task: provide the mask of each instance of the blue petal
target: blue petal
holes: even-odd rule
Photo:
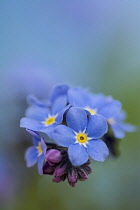
[[[38,100],[34,95],[28,95],[27,98],[27,102],[29,105],[33,105],[37,104]]]
[[[34,137],[32,137],[32,141],[34,146],[38,146],[38,144],[40,140]]]
[[[88,154],[85,147],[82,145],[78,143],[74,144],[73,144],[69,146],[68,151],[69,158],[72,164],[72,165],[77,166],[81,165],[87,162],[88,160]]]
[[[58,124],[56,123],[54,123],[50,125],[45,127],[45,125],[40,131],[40,132],[44,132],[45,133],[51,138],[52,138],[52,135],[56,126],[58,126]]]
[[[20,122],[20,127],[21,127],[32,130],[36,131],[40,131],[41,130],[43,126],[42,123],[39,122],[33,119],[27,118],[22,118]]]
[[[72,130],[72,129],[64,125],[58,125],[54,130],[53,135],[53,139],[61,146],[67,147],[72,144],[76,141],[74,137],[75,137],[75,135]]]
[[[62,85],[58,85],[54,88],[52,92],[50,101],[53,103],[54,103],[57,98],[61,96],[66,96],[67,93],[69,88],[70,88],[68,85],[64,84]]]
[[[41,138],[41,142],[43,153],[44,156],[46,153],[47,147],[46,143],[45,143],[43,138]]]
[[[116,123],[118,122],[115,123],[110,125],[114,133],[114,136],[117,138],[121,139],[125,137],[125,132],[132,132],[136,131],[136,127],[130,124],[126,123]]]
[[[38,161],[38,171],[41,176],[43,173],[43,166],[44,160],[45,158],[43,154],[39,156]]]
[[[119,110],[120,112],[121,107],[121,103],[118,101],[112,100],[114,101],[110,101],[106,103],[102,106],[100,108],[98,111],[98,114],[100,114],[106,118],[107,119],[113,118],[117,113],[118,115]]]
[[[98,94],[94,95],[92,94],[90,95],[89,108],[96,109],[100,107],[100,106],[104,104],[105,100],[105,96],[102,94]]]
[[[27,166],[28,167],[30,167],[34,165],[37,161],[37,157],[38,153],[36,148],[33,146],[31,147],[30,147],[26,150],[25,154],[25,158]]]
[[[80,88],[70,88],[68,92],[68,99],[69,103],[73,106],[75,106],[83,108],[87,106],[88,104],[89,98],[87,90]]]
[[[40,140],[40,138],[39,133],[32,130],[26,129],[31,135],[39,140]]]
[[[32,136],[32,140],[34,145],[37,146],[39,141],[41,141],[41,136],[40,138],[39,133],[28,129],[26,129]]]
[[[90,116],[87,128],[87,131],[86,131],[88,135],[88,137],[90,137],[96,139],[102,137],[107,131],[107,127],[108,129],[107,123],[104,117],[98,114],[97,114]]]
[[[87,146],[87,151],[90,156],[95,160],[98,161],[102,161],[100,162],[104,161],[109,154],[109,151],[106,145],[102,140],[97,139],[95,140],[89,140]]]
[[[52,115],[54,115],[60,112],[61,111],[63,110],[61,109],[65,109],[64,108],[67,104],[67,100],[66,96],[62,96],[58,97],[52,105]]]
[[[115,137],[121,139],[125,137],[125,133],[123,129],[118,125],[120,124],[115,123],[110,125],[113,131]]]
[[[55,122],[59,124],[63,121],[63,117],[66,111],[68,111],[70,107],[70,105],[68,105],[64,108],[62,108],[64,109],[60,112],[58,114],[55,121],[57,121]]]
[[[60,124],[63,120],[64,111],[60,112],[57,116],[55,120],[56,123]]]
[[[47,107],[48,106],[48,102],[45,100],[46,101],[42,100],[37,100],[39,99],[34,96],[34,95],[30,95],[27,97],[27,101],[29,105],[33,106],[34,105],[42,107]]]
[[[120,126],[124,131],[129,132],[135,132],[136,130],[136,126],[133,125],[128,123],[121,123]]]
[[[45,120],[45,117],[46,119],[49,113],[49,110],[47,108],[35,106],[32,106],[30,107],[26,110],[25,116],[26,114],[26,117],[31,118],[36,120],[41,121]]]
[[[81,88],[71,88],[68,92],[68,100],[72,106],[75,106],[83,108],[89,108],[94,109],[99,107],[103,104],[105,100],[105,96],[102,94],[98,94],[94,95],[90,93],[86,90]]]
[[[125,111],[122,110],[113,118],[117,121],[122,121],[126,119],[127,115]]]
[[[86,112],[82,109],[81,108],[71,107],[66,116],[66,121],[69,127],[71,127],[74,131],[78,132],[83,131],[86,129],[87,125],[87,116]]]

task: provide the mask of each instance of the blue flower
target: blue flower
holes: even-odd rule
[[[117,138],[121,138],[120,139],[125,137],[125,132],[134,132],[136,129],[136,127],[130,124],[126,123],[124,123],[124,121],[126,118],[126,113],[124,111],[120,111],[117,115],[112,118],[108,119],[108,123],[112,129],[115,137]]]
[[[121,107],[121,103],[118,101],[114,100],[110,97],[106,97],[102,94],[98,94],[94,95],[81,88],[70,88],[68,92],[68,100],[71,105],[75,107],[79,107],[84,109],[88,111],[91,115],[98,114],[100,114],[107,119],[114,117],[119,111]]]
[[[52,105],[52,104],[56,102],[56,100],[62,101],[61,102],[62,107],[66,106],[67,102],[67,93],[70,87],[68,85],[64,84],[61,85],[58,85],[54,87],[52,91],[48,100],[40,100],[34,96],[33,95],[29,95],[27,98],[27,100],[28,104],[32,106],[33,105],[35,105],[41,107],[48,107]]]
[[[68,126],[62,125],[58,125],[54,130],[53,137],[56,142],[61,146],[66,147],[68,147],[68,152],[69,158],[71,162],[74,166],[78,166],[83,164],[87,162],[89,156],[90,156],[95,160],[100,161],[104,161],[108,155],[109,151],[106,145],[102,140],[98,139],[99,138],[103,136],[107,131],[107,123],[103,116],[99,115],[100,114],[91,115],[88,120],[86,111],[80,108],[72,107],[68,112],[66,116],[66,122]]]
[[[26,151],[25,155],[25,159],[27,164],[27,167],[31,167],[32,166],[38,161],[38,171],[41,176],[43,173],[43,165],[44,161],[47,148],[47,147],[43,139],[43,138],[40,137],[37,132],[31,131],[32,130],[27,130],[33,137],[33,144],[34,146],[29,147]]]
[[[47,134],[51,139],[52,137],[52,133],[55,127],[62,122],[63,118],[63,115],[65,112],[69,107],[68,105],[67,107],[65,102],[64,104],[61,100],[61,96],[60,98],[58,97],[53,103],[51,108],[37,106],[37,105],[30,106],[26,111],[26,114],[25,112],[26,117],[21,119],[20,124],[20,126],[31,130],[43,132]]]

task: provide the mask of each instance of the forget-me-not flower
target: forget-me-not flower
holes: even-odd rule
[[[106,121],[103,116],[99,115],[100,114],[91,115],[88,120],[86,111],[80,108],[72,107],[68,112],[66,116],[66,122],[68,126],[64,125],[59,125],[54,129],[53,138],[59,145],[64,147],[68,147],[68,152],[69,158],[71,162],[74,166],[78,166],[83,164],[87,162],[90,155],[94,160],[100,161],[104,161],[108,155],[109,151],[105,143],[101,140],[99,138],[103,136],[107,131],[107,125]]]
[[[110,97],[106,97],[102,94],[94,94],[94,95],[81,88],[70,88],[68,92],[68,100],[71,105],[75,107],[79,107],[84,109],[90,113],[92,115],[97,114],[101,114],[104,118],[108,119],[114,117],[119,111],[121,107],[121,103],[119,101],[115,100],[114,100]]]
[[[46,100],[40,100],[36,97],[34,95],[30,95],[27,97],[27,101],[29,105],[32,105],[30,106],[35,105],[41,107],[48,107],[52,105],[55,101],[59,99],[59,101],[61,101],[62,106],[65,106],[67,103],[67,93],[70,87],[68,85],[64,84],[60,85],[56,85],[53,89],[48,100],[44,99]]]
[[[134,132],[136,129],[136,127],[128,123],[125,123],[124,121],[126,118],[126,113],[124,111],[120,111],[117,115],[112,118],[108,119],[108,123],[113,131],[114,135],[116,138],[120,138],[120,139],[125,137],[125,132]]]
[[[62,86],[56,86],[50,98],[50,106],[47,107],[43,106],[39,106],[38,104],[34,104],[27,109],[25,114],[26,116],[26,117],[21,119],[20,126],[31,130],[43,132],[47,134],[51,139],[52,137],[52,133],[55,127],[62,122],[63,118],[63,113],[64,115],[65,111],[70,107],[65,105],[67,105],[67,91],[69,87],[70,86],[64,85],[60,85]]]
[[[43,164],[45,159],[45,155],[46,153],[47,147],[43,139],[43,138],[40,137],[38,133],[30,130],[27,131],[32,135],[33,139],[33,146],[29,147],[26,151],[25,154],[25,158],[27,165],[27,167],[31,167],[32,166],[37,162],[38,162],[38,171],[41,176],[43,173]]]

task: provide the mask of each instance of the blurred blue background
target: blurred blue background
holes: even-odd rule
[[[0,114],[1,116],[0,125],[0,202],[3,209],[32,209],[36,210],[41,209],[62,209],[60,210],[91,209],[101,210],[108,209],[114,210],[127,209],[140,209],[140,183],[139,179],[140,175],[140,154],[139,150],[140,146],[139,136],[140,96],[140,13],[140,2],[137,0],[130,1],[126,0],[119,0],[115,1],[109,0],[104,1],[84,0],[73,0],[69,1],[63,0],[58,1],[32,0],[15,0],[11,1],[5,0],[0,0],[0,76]],[[19,119],[24,116],[24,112],[27,106],[25,97],[29,94],[34,94],[41,98],[48,97],[53,85],[57,83],[68,83],[75,86],[80,86],[87,87],[95,93],[102,92],[107,95],[111,95],[123,103],[123,107],[128,113],[128,121],[138,126],[137,133],[127,134],[125,139],[122,140],[119,146],[121,154],[117,159],[109,158],[103,163],[92,163],[93,173],[86,182],[78,183],[74,189],[68,186],[67,182],[56,184],[51,181],[52,177],[38,175],[36,168],[28,169],[25,164],[24,157],[24,153],[26,149],[31,143],[31,139],[24,129],[19,128]]]

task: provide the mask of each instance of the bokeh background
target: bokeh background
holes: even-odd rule
[[[136,0],[119,0],[115,1],[109,0],[73,0],[69,1],[65,0],[55,0],[51,1],[41,0],[1,0],[0,3],[0,201],[1,209],[14,210],[24,209],[69,210],[103,210],[119,210],[140,209],[140,141],[139,137],[140,115],[140,14],[140,1]],[[80,181],[75,188],[70,188],[66,182],[57,184],[51,181],[52,177],[38,175],[36,167],[30,169],[26,168],[24,157],[24,153],[26,149],[31,143],[31,139],[24,129],[19,128],[20,118],[24,116],[24,112],[27,106],[25,97],[29,94],[34,94],[41,98],[48,97],[52,87],[57,83],[68,83],[75,86],[80,86],[87,87],[95,93],[102,92],[107,95],[111,95],[116,99],[122,101],[123,107],[128,113],[128,122],[137,125],[137,132],[128,134],[119,144],[120,156],[117,158],[109,158],[103,163],[92,163],[93,172],[87,181],[80,183]]]

